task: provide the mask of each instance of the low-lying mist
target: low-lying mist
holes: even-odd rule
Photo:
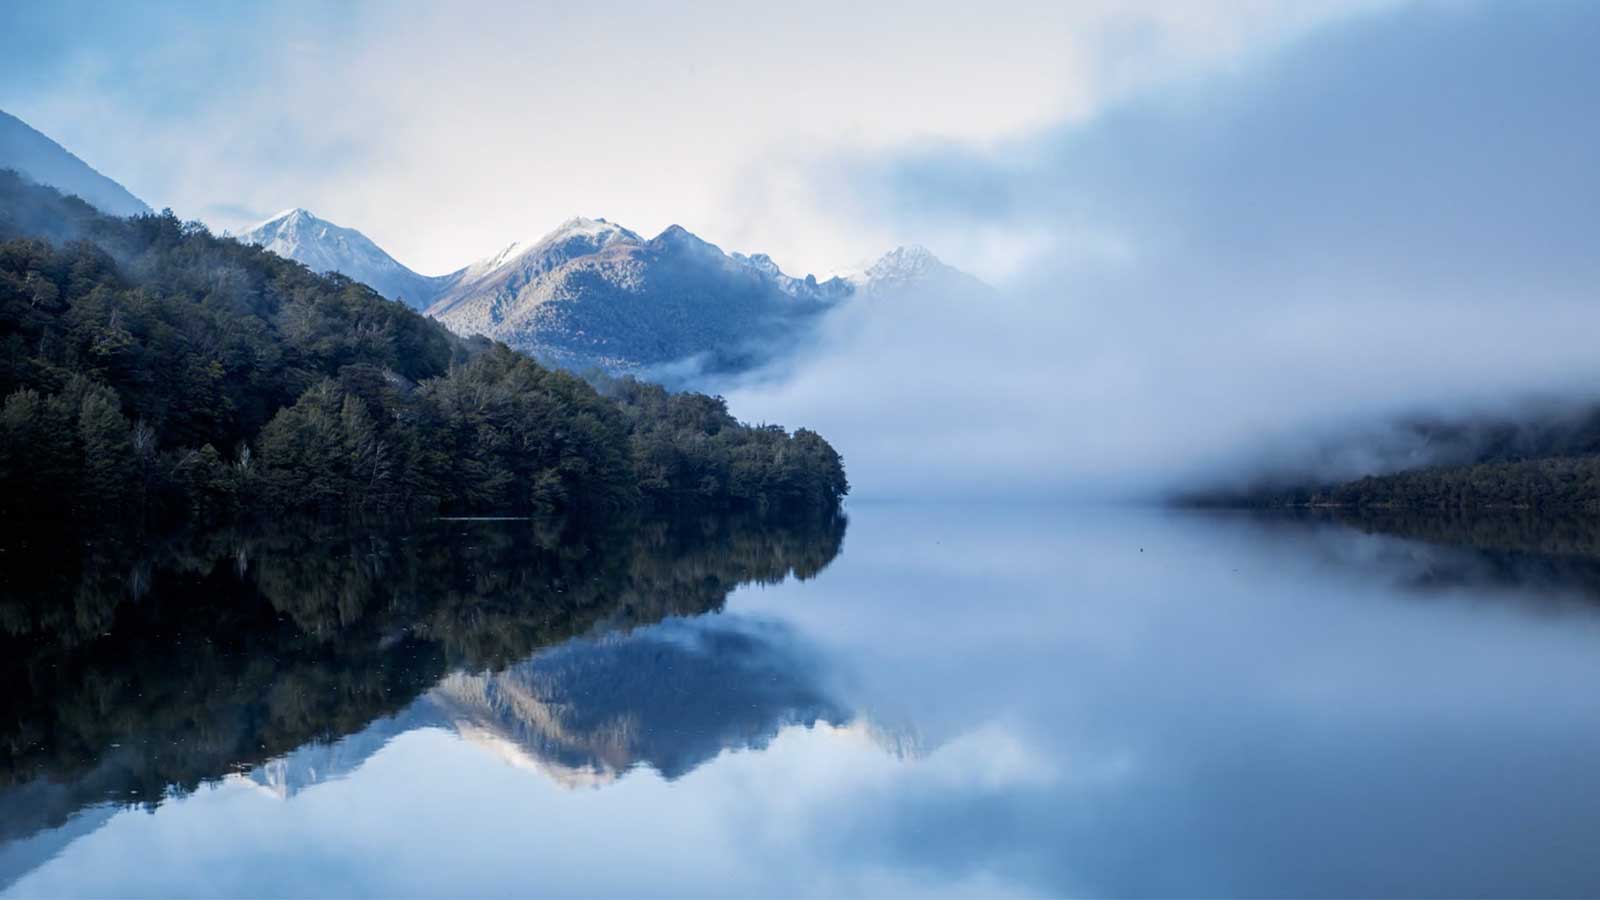
[[[999,296],[860,297],[831,314],[805,352],[722,389],[739,417],[815,427],[842,451],[858,496],[1129,496],[1279,477],[1343,478],[1430,461],[1446,442],[1414,420],[1516,420],[1531,409],[1547,418],[1600,397],[1600,301],[1600,119],[1593,112],[1600,71],[1600,6],[1551,4],[1418,6],[1328,27],[1239,67],[1110,110],[1092,121],[1019,137],[1001,147],[917,146],[888,155],[819,161],[807,171],[820,203],[843,215],[915,228],[936,252],[1006,235],[1017,247],[1043,247],[997,279]]]

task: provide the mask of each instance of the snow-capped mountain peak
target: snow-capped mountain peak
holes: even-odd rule
[[[859,271],[846,277],[857,292],[866,295],[882,295],[915,290],[919,292],[930,291],[947,294],[980,295],[992,292],[992,288],[973,276],[946,264],[921,245],[905,245],[893,249]]]
[[[760,253],[746,255],[734,252],[733,258],[758,271],[774,277],[783,276],[784,274],[776,263],[768,254]]]
[[[241,239],[266,246],[270,242],[255,239],[270,235],[272,240],[287,242],[314,241],[327,239],[353,241],[352,235],[365,239],[364,235],[352,229],[344,229],[318,218],[303,207],[295,207],[281,211],[249,228],[241,235]],[[277,252],[277,248],[267,247]]]
[[[482,277],[499,269],[521,256],[528,249],[529,243],[522,241],[514,241],[503,248],[497,253],[469,265],[463,272],[462,277],[468,279]]]
[[[258,245],[280,256],[298,261],[317,272],[338,272],[370,286],[386,297],[403,300],[417,307],[425,306],[439,290],[443,280],[420,275],[399,263],[358,230],[342,227],[319,218],[304,208],[295,207],[283,211],[240,234],[239,241]]]
[[[541,243],[569,240],[576,237],[587,237],[599,244],[605,244],[617,239],[640,240],[637,234],[621,226],[602,218],[590,218],[578,216],[566,220],[556,229],[541,239]]]
[[[592,253],[617,242],[642,243],[642,238],[633,231],[604,219],[577,216],[567,220],[553,230],[538,237],[511,243],[497,253],[474,262],[453,276],[452,288],[479,283],[499,276],[503,270],[524,269],[545,270],[567,259]]]
[[[306,208],[294,207],[279,212],[261,221],[247,229],[247,233],[252,232],[271,226],[280,226],[299,223],[307,219],[317,220]]]
[[[694,250],[709,253],[721,254],[721,250],[678,224],[672,224],[649,242],[660,249]]]
[[[866,268],[863,274],[868,281],[912,280],[923,277],[946,266],[922,245],[907,245],[898,247],[886,253]]]

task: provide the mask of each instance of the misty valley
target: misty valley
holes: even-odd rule
[[[1600,897],[1600,441],[1600,252],[1600,3],[1236,2],[561,4],[494,0],[189,3],[0,3],[0,679],[0,899],[150,897]]]

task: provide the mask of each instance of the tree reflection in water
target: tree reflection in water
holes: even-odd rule
[[[152,805],[309,745],[330,743],[400,713],[438,684],[430,715],[464,717],[472,702],[485,714],[540,681],[553,691],[552,673],[576,663],[566,656],[527,660],[536,651],[570,640],[718,610],[738,585],[814,577],[840,552],[846,520],[834,517],[782,521],[726,517],[618,522],[599,529],[558,521],[428,521],[389,526],[304,522],[176,536],[139,546],[12,532],[0,538],[0,669],[11,686],[0,731],[0,843],[62,824],[78,809],[100,802]],[[549,744],[567,766],[614,769],[627,765],[626,711],[571,709],[568,738]],[[729,631],[708,637],[722,644],[661,689],[712,694],[747,677],[775,642]],[[763,721],[708,726],[714,742],[744,733],[757,740],[781,723],[843,716],[813,686],[798,681],[771,686]],[[662,747],[631,750],[669,773],[704,757],[704,746]],[[636,644],[592,639],[583,644],[615,671],[624,671]],[[462,693],[474,678],[481,689]]]

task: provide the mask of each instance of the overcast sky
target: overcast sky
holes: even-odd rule
[[[1356,14],[1370,3],[1183,0],[1022,4],[809,2],[804,4],[668,3],[373,3],[151,4],[9,3],[0,8],[0,106],[42,130],[147,201],[222,228],[237,228],[294,205],[363,231],[404,262],[430,275],[446,271],[577,215],[604,216],[650,234],[676,221],[729,249],[768,252],[791,271],[837,272],[900,243],[931,242],[912,222],[862,221],[819,203],[808,173],[838,157],[948,141],[983,146],[1054,124],[1085,119],[1118,97],[1200,69],[1227,69],[1319,23]],[[975,238],[939,252],[991,279],[1004,276],[1018,261],[1015,241]]]

